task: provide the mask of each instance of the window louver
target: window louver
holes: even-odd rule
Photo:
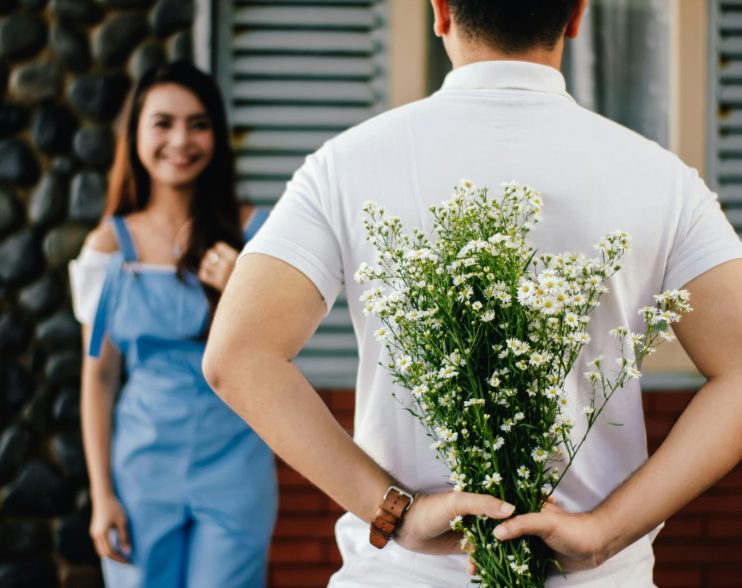
[[[268,0],[240,1],[213,2],[216,39],[214,69],[224,94],[233,131],[233,144],[237,158],[238,194],[263,208],[270,208],[281,195],[287,182],[306,157],[334,135],[382,111],[387,105],[387,22],[388,0]],[[357,368],[357,350],[344,292],[326,319],[295,361],[315,387],[354,387]]]
[[[710,5],[709,34],[709,79],[708,148],[708,167],[707,180],[716,189],[725,212],[738,233],[742,236],[742,0],[711,0]]]

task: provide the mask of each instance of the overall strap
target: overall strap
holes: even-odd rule
[[[257,208],[250,221],[245,229],[243,235],[245,243],[246,242],[253,238],[269,216],[269,211]]]
[[[131,262],[136,261],[138,257],[135,245],[124,218],[120,216],[113,216],[112,219],[115,233],[119,248],[126,262]]]
[[[104,339],[107,331],[107,326],[112,299],[115,291],[116,276],[120,273],[123,267],[124,259],[118,254],[114,254],[115,258],[111,260],[108,267],[95,316],[93,321],[88,352],[89,357],[99,357]]]

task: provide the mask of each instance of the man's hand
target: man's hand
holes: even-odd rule
[[[598,517],[593,513],[568,513],[555,508],[545,508],[542,512],[519,515],[499,525],[495,530],[495,535],[500,541],[512,540],[528,535],[540,537],[555,553],[556,558],[565,572],[572,572],[594,568],[602,564],[609,556],[605,548],[606,542],[605,538],[606,534]]]
[[[462,549],[461,542],[462,534],[451,530],[450,522],[457,516],[480,515],[495,519],[507,519],[514,511],[514,506],[491,496],[471,493],[449,491],[431,494],[419,494],[405,517],[401,526],[394,539],[401,546],[412,551],[431,554],[442,554],[461,553]]]
[[[531,513],[517,516],[495,527],[496,537],[502,541],[512,540],[528,535],[541,537],[554,551],[562,570],[566,572],[590,569],[599,565],[607,558],[602,549],[603,540],[598,521],[593,513],[568,513],[559,507],[552,496],[548,498],[540,513]],[[470,575],[477,575],[476,561],[470,555],[468,571]],[[471,553],[474,549],[470,544],[464,548]]]

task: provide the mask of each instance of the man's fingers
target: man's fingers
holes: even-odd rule
[[[558,513],[565,513],[566,511],[559,506],[556,502],[554,496],[549,496],[544,504],[541,509],[541,512]]]
[[[472,576],[476,575],[478,571],[478,569],[474,560],[471,556],[468,559],[468,574]]]
[[[500,540],[509,540],[518,538],[525,535],[535,535],[543,538],[550,533],[553,527],[553,518],[546,512],[540,513],[531,513],[518,516],[511,519],[497,526],[494,531],[495,537]]]
[[[454,515],[478,515],[496,519],[504,519],[509,517],[515,512],[515,506],[491,496],[479,494],[462,492],[453,492],[454,500]]]

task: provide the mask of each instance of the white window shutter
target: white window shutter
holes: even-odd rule
[[[710,0],[709,43],[708,144],[707,179],[712,187],[718,192],[721,204],[738,234],[742,235],[742,0]]]
[[[282,194],[286,183],[305,157],[334,135],[384,110],[388,102],[387,0],[257,0],[253,1],[221,0],[212,4],[216,46],[213,55],[213,69],[223,91],[233,132],[239,195],[262,208],[271,208]],[[314,386],[321,388],[354,388],[358,362],[356,342],[343,292],[324,322],[296,359],[296,363]]]

